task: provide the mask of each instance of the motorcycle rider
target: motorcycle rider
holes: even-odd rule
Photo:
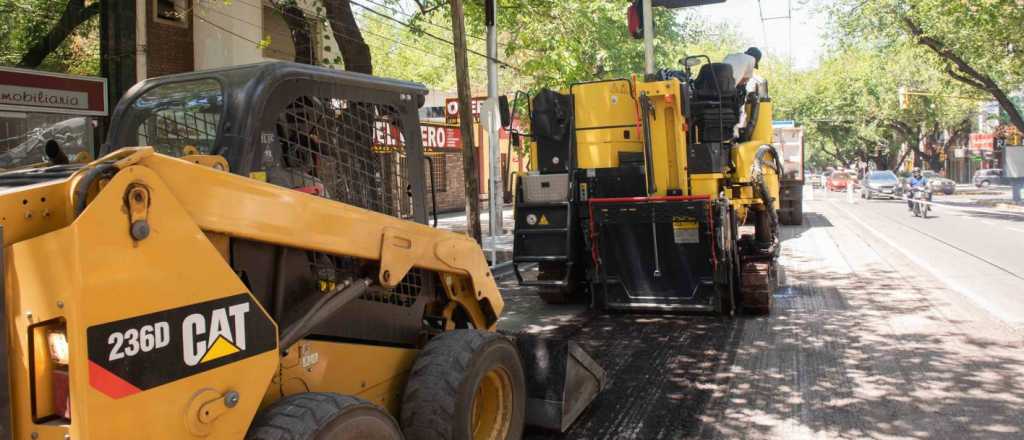
[[[923,191],[927,190],[927,178],[923,177],[920,167],[915,167],[912,172],[912,176],[908,181],[909,188],[908,195],[908,209],[913,211],[913,199],[915,190],[919,190]],[[929,196],[929,202],[930,200],[930,194]]]

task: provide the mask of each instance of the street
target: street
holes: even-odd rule
[[[939,205],[930,219],[914,218],[900,201],[847,201],[845,193],[825,195],[819,190],[814,201],[805,201],[805,224],[783,231],[782,282],[769,317],[727,319],[713,316],[590,313],[581,306],[546,306],[528,289],[519,288],[509,279],[502,286],[509,306],[499,327],[505,330],[542,333],[575,339],[609,371],[610,384],[565,436],[533,430],[526,439],[581,438],[777,438],[1021,438],[1024,415],[1017,409],[1024,400],[1024,387],[1018,379],[1024,371],[1018,295],[1024,283],[1018,276],[1024,266],[1013,258],[1023,239],[1017,231],[1024,217],[963,212]]]

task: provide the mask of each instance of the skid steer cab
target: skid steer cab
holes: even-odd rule
[[[116,108],[107,142],[92,163],[43,166],[0,173],[0,236],[2,240],[2,369],[0,437],[24,439],[515,439],[526,422],[564,430],[604,385],[604,372],[574,344],[502,335],[494,330],[505,305],[479,246],[468,237],[428,227],[424,162],[417,112],[427,91],[417,84],[288,63],[267,63],[144,80],[129,91]]]

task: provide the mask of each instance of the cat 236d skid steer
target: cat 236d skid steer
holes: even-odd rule
[[[0,173],[0,235],[2,239],[2,363],[0,437],[24,439],[516,439],[526,423],[564,430],[603,386],[603,372],[576,346],[494,332],[504,304],[481,250],[473,239],[428,227],[424,162],[417,111],[427,90],[416,84],[289,63],[267,63],[151,79],[136,85],[116,107],[107,141],[89,164],[59,164]]]

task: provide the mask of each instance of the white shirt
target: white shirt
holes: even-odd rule
[[[746,83],[749,79],[753,77],[756,62],[755,58],[744,53],[735,53],[727,55],[722,62],[728,64],[732,67],[736,87]]]

